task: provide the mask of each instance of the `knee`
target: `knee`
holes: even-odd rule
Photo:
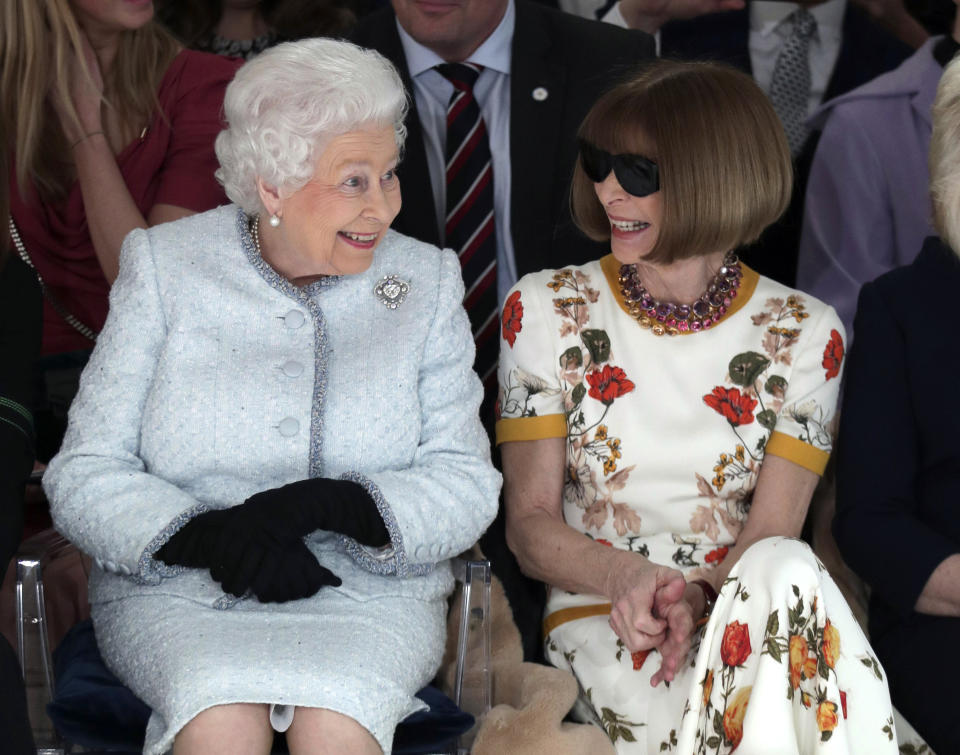
[[[817,589],[821,582],[824,569],[808,544],[800,540],[784,537],[769,537],[756,542],[745,551],[731,575],[754,584],[759,582],[767,587],[771,594],[776,594],[784,589],[791,590],[794,585],[800,590]]]
[[[360,755],[381,755],[383,751],[376,739],[365,727],[349,716],[328,709],[297,707],[292,723],[287,732],[287,741],[292,754],[312,753],[348,753]]]
[[[193,753],[230,752],[269,752],[273,737],[269,719],[268,706],[261,704],[238,703],[213,706],[201,712],[187,723],[176,736],[174,747],[174,755],[189,755]]]

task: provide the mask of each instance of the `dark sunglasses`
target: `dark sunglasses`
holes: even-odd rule
[[[659,176],[657,164],[645,157],[639,155],[625,154],[613,155],[582,139],[578,139],[581,166],[589,179],[595,183],[602,183],[612,170],[622,188],[633,196],[645,197],[659,190]]]

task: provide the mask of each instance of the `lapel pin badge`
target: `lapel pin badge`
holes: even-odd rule
[[[532,92],[532,96],[535,101],[540,102],[544,101],[548,98],[549,94],[548,90],[543,87],[536,87]]]

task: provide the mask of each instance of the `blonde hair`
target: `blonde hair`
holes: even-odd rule
[[[81,31],[67,0],[3,0],[0,4],[0,118],[7,124],[6,149],[15,153],[16,178],[22,192],[31,181],[44,198],[60,198],[66,194],[71,179],[69,147],[50,98],[54,97],[64,104],[68,117],[80,126],[69,92],[69,75],[75,51],[80,59],[81,74],[89,78],[90,74],[81,52]],[[179,48],[174,38],[156,23],[151,22],[142,28],[124,33],[112,68],[104,83],[104,98],[117,113],[121,122],[133,132],[141,122],[145,125],[157,107],[156,91],[163,75]]]
[[[660,263],[727,250],[756,240],[762,231],[782,214],[789,202],[793,178],[790,154],[783,128],[767,98],[750,77],[724,64],[657,60],[599,98],[589,112],[579,130],[579,137],[610,153],[627,153],[644,155],[658,164],[663,212],[659,236],[647,259]],[[610,237],[610,221],[578,159],[571,187],[571,208],[575,222],[592,240],[607,241]]]
[[[934,225],[941,238],[960,256],[960,56],[947,66],[940,80],[933,108],[933,123],[929,155],[930,191],[932,200]]]

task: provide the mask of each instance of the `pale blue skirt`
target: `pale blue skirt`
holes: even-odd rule
[[[254,600],[244,600],[228,610],[218,610],[184,598],[163,594],[126,598],[92,606],[97,642],[107,666],[154,711],[148,723],[144,754],[159,755],[170,749],[177,733],[200,712],[213,706],[232,703],[258,703],[331,709],[355,719],[375,737],[385,753],[390,753],[395,726],[407,716],[426,706],[413,695],[436,675],[444,648],[446,601],[380,597],[365,602],[333,590],[324,590],[309,600],[265,607]]]

